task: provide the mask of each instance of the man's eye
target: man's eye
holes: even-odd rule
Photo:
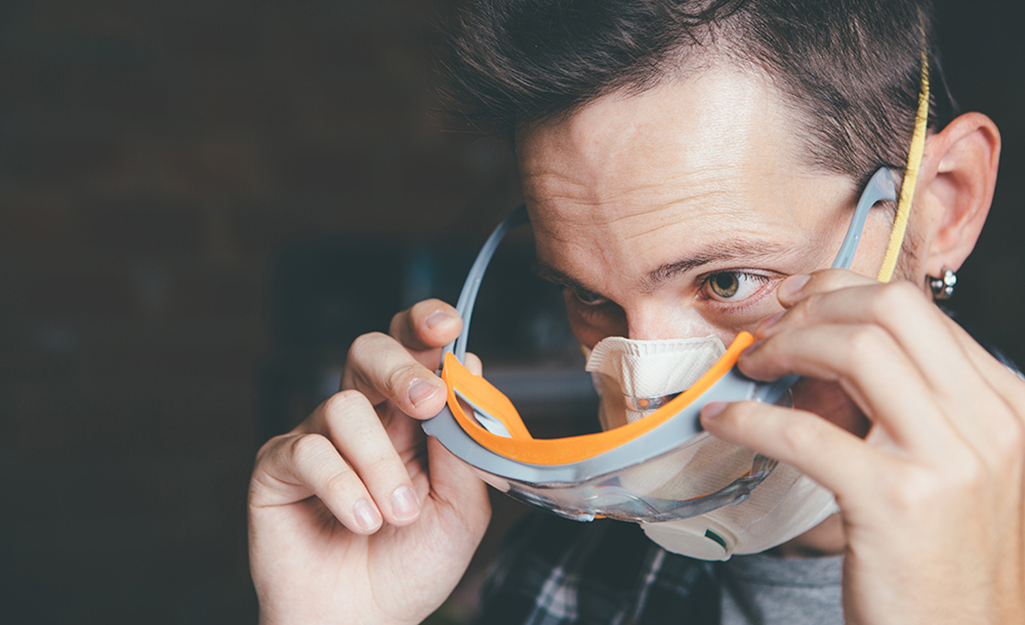
[[[608,301],[604,298],[588,291],[573,289],[574,297],[581,303],[587,306],[598,306]]]
[[[709,297],[718,301],[727,302],[740,302],[754,295],[767,280],[764,276],[735,271],[723,271],[710,275],[706,280],[706,286]]]

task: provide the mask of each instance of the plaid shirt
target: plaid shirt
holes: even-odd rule
[[[480,613],[474,623],[481,625],[557,625],[566,624],[597,625],[651,625],[662,623],[685,625],[714,625],[719,622],[720,592],[712,564],[666,552],[648,539],[637,524],[602,520],[586,523],[565,520],[545,512],[531,512],[509,532],[484,586]]]

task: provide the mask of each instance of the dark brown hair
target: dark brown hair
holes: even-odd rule
[[[944,83],[933,31],[931,2],[924,0],[475,0],[460,12],[452,29],[451,54],[447,63],[452,108],[479,126],[507,133],[522,124],[557,118],[614,91],[641,92],[668,78],[699,67],[712,56],[758,68],[769,76],[806,127],[808,165],[821,170],[845,174],[863,182],[881,165],[903,172],[918,101],[922,52],[927,51],[932,85],[930,120],[932,127],[946,124],[955,114],[955,106]]]

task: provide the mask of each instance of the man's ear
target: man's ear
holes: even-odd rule
[[[991,119],[981,113],[967,113],[955,119],[941,131],[928,137],[916,194],[921,203],[919,236],[921,242],[919,271],[929,276],[940,277],[945,269],[957,270],[972,251],[987,218],[995,187],[1001,146],[1000,133]]]

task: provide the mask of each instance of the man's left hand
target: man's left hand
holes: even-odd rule
[[[707,406],[701,420],[711,434],[790,464],[836,494],[846,537],[844,607],[847,623],[858,624],[1025,623],[1025,383],[978,344],[910,282],[882,284],[844,270],[825,270],[809,276],[793,276],[780,285],[778,296],[787,312],[759,326],[756,344],[742,355],[738,367],[753,379],[771,380],[793,373],[816,380],[836,383],[871,423],[867,435],[860,436],[812,412],[750,402]]]

